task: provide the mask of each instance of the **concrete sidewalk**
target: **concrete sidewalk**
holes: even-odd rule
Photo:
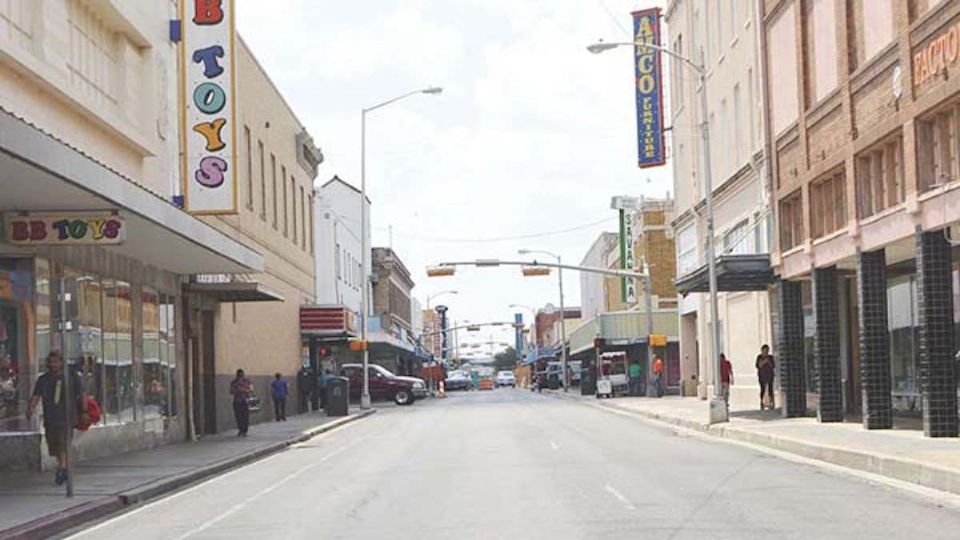
[[[907,419],[891,430],[865,430],[856,419],[842,423],[820,423],[814,418],[782,418],[780,411],[732,410],[730,422],[711,426],[708,421],[708,402],[695,398],[666,397],[662,398],[630,397],[600,400],[591,396],[553,391],[543,392],[587,405],[622,412],[699,431],[718,437],[755,444],[809,458],[951,493],[960,494],[960,438],[935,439],[924,437],[916,421]]]
[[[248,437],[238,438],[233,430],[220,435],[205,437],[197,442],[186,442],[78,463],[74,470],[75,497],[66,499],[64,486],[54,486],[52,473],[20,472],[0,474],[0,539],[25,538],[43,538],[104,516],[125,506],[141,502],[275,452],[368,415],[376,409],[364,411],[351,409],[349,417],[331,418],[319,412],[291,416],[288,422],[252,424]]]

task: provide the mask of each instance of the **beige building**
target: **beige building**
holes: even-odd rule
[[[706,292],[705,243],[706,233],[705,198],[707,189],[713,189],[716,251],[721,269],[730,270],[736,261],[751,260],[768,269],[771,227],[764,149],[761,79],[759,56],[757,1],[720,2],[696,0],[672,0],[665,14],[671,50],[706,67],[707,110],[711,145],[711,181],[709,187],[703,177],[701,161],[702,149],[700,125],[705,119],[700,107],[698,74],[676,62],[671,62],[671,114],[674,182],[676,213],[672,223],[675,234],[677,274],[681,295],[679,300],[681,373],[684,381],[698,380],[698,393],[705,398],[713,379],[714,354],[710,349],[712,326],[709,296]],[[754,361],[762,344],[772,342],[767,283],[761,279],[757,286],[744,287],[739,283],[721,283],[718,303],[720,334],[719,350],[730,359],[734,370],[733,403],[757,403],[758,387]]]
[[[184,286],[197,274],[254,274],[264,269],[264,257],[241,236],[224,233],[231,228],[192,217],[174,204],[179,184],[177,89],[177,50],[168,33],[168,21],[177,18],[174,2],[89,2],[80,0],[20,1],[0,3],[0,193],[4,229],[0,249],[0,468],[40,468],[47,458],[38,418],[25,419],[26,403],[49,351],[60,348],[73,369],[81,375],[85,390],[102,403],[102,422],[76,437],[75,448],[80,459],[183,440],[192,432],[190,388],[196,366],[188,363]]]
[[[264,262],[263,272],[230,276],[227,283],[195,283],[190,286],[198,292],[192,308],[200,338],[195,352],[201,360],[195,391],[197,402],[197,425],[205,434],[232,428],[233,421],[229,398],[229,384],[237,369],[243,369],[256,386],[257,394],[265,400],[269,397],[268,385],[274,373],[281,373],[295,390],[296,373],[309,358],[309,350],[300,333],[300,306],[315,303],[314,220],[314,181],[322,155],[303,125],[242,39],[237,39],[237,65],[239,168],[238,184],[239,212],[236,216],[204,217],[206,222],[230,237],[262,254]],[[267,406],[252,416],[252,422],[270,419]],[[205,281],[206,276],[198,276],[194,281]],[[221,281],[223,276],[210,276],[215,281]]]

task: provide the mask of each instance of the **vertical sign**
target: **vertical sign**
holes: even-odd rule
[[[181,91],[181,145],[182,167],[181,174],[185,209],[193,214],[237,214],[237,173],[235,34],[233,0],[180,0],[182,30],[180,67]]]
[[[661,56],[660,51],[649,47],[639,47],[635,48],[635,76],[639,157],[639,166],[642,168],[663,165],[665,161],[665,150],[663,124],[662,77]],[[660,46],[660,8],[653,8],[632,13],[634,25],[634,42]]]
[[[624,269],[631,270],[635,270],[634,249],[633,220],[633,212],[624,212],[624,238],[623,242],[625,246],[623,264]],[[630,279],[624,278],[625,285],[624,289],[624,301],[629,304],[636,303],[636,280],[631,278]]]

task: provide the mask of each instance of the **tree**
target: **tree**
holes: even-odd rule
[[[496,370],[512,370],[516,366],[517,354],[513,347],[508,347],[494,355],[494,366]]]

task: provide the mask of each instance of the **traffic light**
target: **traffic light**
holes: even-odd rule
[[[465,329],[469,332],[475,332],[480,331],[480,325],[470,325]]]
[[[523,276],[527,277],[540,276],[545,276],[550,274],[551,272],[549,267],[535,266],[528,266],[521,269]]]
[[[331,351],[329,347],[325,346],[320,346],[318,350],[318,356],[321,358],[325,358],[330,356],[331,355]]]
[[[453,276],[455,273],[455,268],[451,266],[449,267],[428,267],[426,271],[428,277],[440,277]]]
[[[367,348],[367,342],[363,340],[358,339],[354,340],[349,340],[349,350],[353,352],[364,352]]]

